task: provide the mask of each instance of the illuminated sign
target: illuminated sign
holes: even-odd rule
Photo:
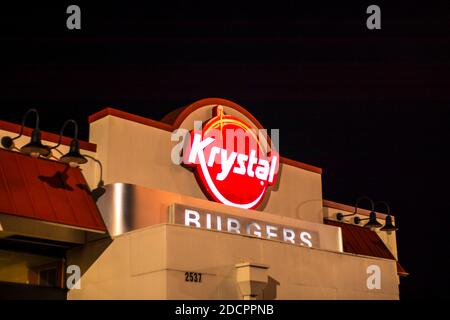
[[[310,230],[301,229],[297,227],[287,226],[271,223],[265,221],[241,217],[224,213],[219,213],[186,206],[179,204],[172,204],[169,221],[172,223],[193,227],[239,234],[257,237],[267,239],[277,240],[308,247],[320,248],[319,236],[318,232]]]
[[[279,156],[277,152],[267,149],[268,142],[266,138],[242,120],[235,116],[224,114],[222,106],[216,106],[214,110],[214,116],[204,124],[201,130],[191,130],[189,141],[183,150],[182,164],[193,168],[197,179],[205,194],[213,200],[231,206],[247,209],[256,208],[263,199],[268,187],[274,184],[276,180],[279,162]]]

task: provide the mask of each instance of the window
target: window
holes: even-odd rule
[[[61,258],[15,251],[5,250],[0,250],[0,282],[10,282],[24,284],[36,285],[50,287],[57,287],[61,288],[63,285],[62,272],[63,266],[63,262]]]
[[[58,286],[58,272],[57,268],[49,268],[51,269],[46,269],[38,272],[38,284],[42,286],[47,286],[54,287]]]

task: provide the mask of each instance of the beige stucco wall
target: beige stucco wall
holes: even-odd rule
[[[192,172],[171,162],[171,152],[176,143],[171,141],[171,132],[138,123],[113,116],[107,116],[92,123],[90,127],[90,142],[97,144],[97,157],[103,163],[104,171],[104,180],[106,184],[118,182],[134,184],[181,194],[202,199],[206,199]],[[321,175],[310,171],[288,165],[282,164],[277,184],[273,188],[273,192],[268,192],[259,211],[271,212],[289,217],[320,223],[323,221]],[[193,120],[208,120],[211,116],[212,106],[198,109],[185,120],[182,127],[190,130],[194,127]],[[240,115],[236,110],[230,109],[229,112],[241,117],[245,120],[249,121],[244,115]]]
[[[241,299],[237,283],[235,265],[241,262],[263,263],[269,266],[270,285],[264,291],[264,299],[398,299],[399,295],[395,261],[308,248],[270,240],[264,240],[247,236],[214,231],[210,231],[175,225],[157,225],[126,233],[111,240],[99,240],[69,251],[67,264],[80,264],[82,271],[81,289],[68,291],[68,299]],[[367,267],[374,264],[381,268],[381,289],[367,290]],[[203,274],[201,283],[185,282],[184,272],[199,272]]]

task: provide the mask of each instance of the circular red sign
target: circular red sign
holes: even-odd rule
[[[227,205],[249,209],[256,208],[263,199],[268,187],[275,184],[279,157],[275,151],[268,152],[266,147],[267,141],[257,130],[253,129],[241,119],[231,115],[225,115],[221,106],[214,109],[216,115],[205,123],[201,130],[192,130],[190,136],[190,140],[183,155],[183,162],[188,165],[193,166],[196,177],[200,185],[209,198]]]

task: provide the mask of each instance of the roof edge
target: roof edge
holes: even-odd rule
[[[224,103],[224,102],[231,103],[228,100],[215,98],[210,98],[197,101],[193,104],[183,108],[172,125],[167,123],[143,117],[110,107],[107,107],[91,115],[88,119],[90,124],[107,116],[112,116],[153,127],[166,131],[171,132],[176,129],[178,129],[182,122],[188,114],[206,103],[213,104],[212,101]],[[318,167],[294,160],[283,157],[280,157],[280,162],[284,164],[299,168],[322,175],[323,171],[322,168]],[[264,127],[247,111],[240,106],[237,110],[241,112],[258,126]],[[190,108],[188,113],[186,110]],[[246,113],[242,112],[243,109]]]
[[[14,123],[2,120],[0,120],[0,130],[2,130],[15,133],[19,133],[21,129],[21,125]],[[58,143],[59,135],[57,134],[45,131],[41,131],[42,140],[49,141],[54,143]],[[79,140],[80,144],[80,148],[87,151],[96,152],[97,148],[97,145],[89,142]],[[72,138],[64,136],[62,136],[61,141],[62,145],[70,146]],[[24,127],[23,131],[23,135],[27,136],[31,136],[31,134],[33,129],[28,127]]]
[[[350,212],[354,212],[355,211],[355,207],[350,205],[340,203],[329,200],[327,200],[323,199],[323,207],[326,207],[341,210]],[[358,214],[366,216],[369,216],[371,211],[366,209],[360,208],[358,208]],[[385,220],[387,214],[376,212],[377,216],[377,218]],[[392,214],[390,215],[394,217]]]

